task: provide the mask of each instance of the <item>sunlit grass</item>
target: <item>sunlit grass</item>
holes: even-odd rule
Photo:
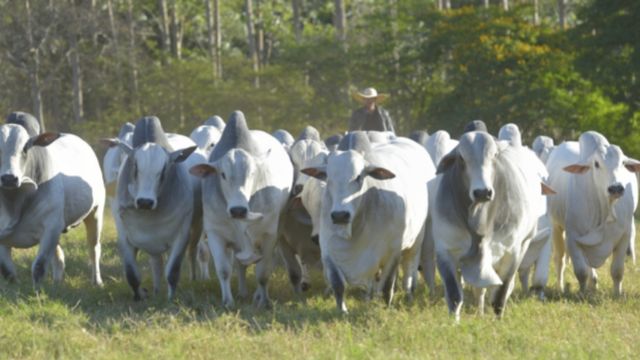
[[[560,294],[551,289],[544,303],[517,290],[508,305],[504,319],[497,321],[492,315],[478,316],[469,293],[460,324],[456,324],[448,315],[441,285],[435,298],[429,298],[422,283],[414,301],[409,304],[399,292],[391,308],[384,307],[381,301],[364,301],[361,291],[351,290],[346,298],[351,314],[344,316],[336,313],[334,298],[324,296],[324,284],[320,272],[314,273],[313,287],[302,302],[294,296],[284,271],[278,268],[270,281],[270,293],[274,302],[271,310],[254,310],[249,300],[240,300],[236,311],[225,311],[219,306],[220,296],[217,280],[190,282],[183,271],[176,302],[168,303],[165,292],[139,303],[132,302],[132,294],[123,276],[115,245],[115,229],[109,219],[104,232],[102,266],[104,288],[93,287],[90,283],[87,256],[82,226],[64,237],[62,243],[66,253],[67,267],[64,284],[56,285],[47,279],[40,295],[33,293],[30,277],[30,264],[35,255],[35,249],[14,252],[18,271],[18,282],[12,285],[0,280],[0,358],[216,358],[225,359],[278,358],[531,358],[631,358],[640,350],[640,273],[627,261],[624,285],[625,295],[618,300],[612,296],[608,267],[600,268],[600,289],[583,297],[576,294],[577,284],[570,268],[565,275],[571,289],[568,294]],[[151,282],[146,257],[141,255],[139,262],[144,275],[143,286],[150,288]],[[255,289],[255,282],[250,273],[249,289]],[[555,286],[553,275],[549,286]]]

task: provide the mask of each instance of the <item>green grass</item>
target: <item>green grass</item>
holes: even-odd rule
[[[577,284],[570,269],[565,273],[571,289],[565,296],[549,290],[547,301],[543,303],[522,293],[518,286],[501,321],[490,315],[478,316],[467,292],[461,323],[457,325],[447,313],[442,287],[438,286],[438,296],[433,300],[426,295],[422,281],[414,303],[407,303],[399,292],[391,308],[386,308],[378,301],[366,302],[358,290],[349,291],[347,298],[350,314],[343,317],[336,312],[333,298],[323,296],[324,284],[319,272],[314,273],[313,289],[306,296],[306,303],[296,300],[283,269],[277,269],[270,282],[270,293],[275,305],[269,310],[255,310],[248,301],[240,301],[236,311],[224,311],[219,307],[220,295],[217,278],[207,281],[190,282],[183,273],[176,302],[168,303],[165,292],[139,303],[132,302],[132,294],[123,276],[115,245],[115,229],[109,219],[104,232],[102,265],[104,288],[91,287],[82,226],[63,237],[62,244],[66,252],[67,266],[65,282],[57,287],[48,277],[40,295],[33,293],[30,277],[30,265],[36,249],[13,252],[18,270],[18,282],[12,285],[0,279],[0,358],[209,358],[232,359],[271,358],[281,359],[334,358],[634,358],[640,350],[640,275],[631,263],[627,263],[624,285],[625,295],[618,300],[611,296],[611,281],[606,267],[599,269],[600,289],[584,297],[576,295]],[[146,259],[143,255],[139,261],[144,275],[143,285],[150,289],[150,277]],[[250,275],[250,290],[255,289],[255,282]]]

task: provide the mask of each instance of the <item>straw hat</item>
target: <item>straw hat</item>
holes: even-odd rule
[[[353,98],[362,103],[369,99],[375,99],[377,103],[378,102],[382,102],[390,96],[388,94],[380,93],[378,93],[376,89],[372,87],[369,87],[360,92],[357,91],[353,93]]]

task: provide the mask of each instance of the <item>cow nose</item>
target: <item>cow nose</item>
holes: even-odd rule
[[[239,219],[243,219],[247,217],[248,211],[247,207],[243,207],[237,206],[239,207],[231,207],[229,211],[233,219],[234,218]]]
[[[139,209],[148,210],[152,209],[155,203],[155,201],[151,199],[141,198],[140,198],[136,200],[136,204]]]
[[[292,195],[295,196],[299,195],[303,190],[303,186],[302,184],[298,184],[294,186],[293,190]]]
[[[622,185],[618,184],[617,185],[613,185],[608,187],[608,191],[610,195],[615,196],[619,196],[623,195],[624,191],[624,187]]]
[[[483,202],[490,201],[493,197],[493,191],[490,189],[475,189],[473,192],[474,199],[479,202]]]
[[[349,222],[350,220],[350,213],[346,211],[335,211],[331,213],[331,218],[334,224],[345,224]]]
[[[0,181],[3,187],[17,187],[18,183],[18,178],[15,176],[11,174],[5,174],[0,177]]]

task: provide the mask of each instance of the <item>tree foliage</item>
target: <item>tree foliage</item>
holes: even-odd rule
[[[179,58],[163,45],[162,15],[157,0],[93,0],[60,1],[30,0],[34,47],[29,46],[25,1],[0,0],[0,107],[6,113],[16,110],[32,111],[34,107],[33,73],[39,75],[44,117],[49,128],[80,133],[90,139],[113,134],[123,121],[132,121],[145,114],[159,115],[168,130],[186,133],[214,113],[224,116],[237,108],[246,112],[251,126],[270,130],[285,128],[295,133],[308,123],[317,126],[325,135],[345,129],[350,111],[357,106],[350,95],[354,89],[373,86],[392,95],[385,105],[403,134],[415,129],[447,129],[456,137],[463,124],[473,119],[484,119],[493,131],[506,122],[516,122],[529,138],[544,132],[557,138],[574,138],[585,129],[597,129],[638,157],[639,106],[640,38],[636,36],[640,15],[640,4],[632,1],[585,0],[571,2],[567,31],[557,26],[556,1],[540,0],[538,12],[543,21],[534,25],[532,4],[514,5],[506,12],[495,1],[487,10],[481,1],[452,1],[452,10],[438,10],[437,1],[411,0],[344,0],[347,30],[344,41],[336,36],[334,1],[309,0],[300,2],[301,37],[296,38],[291,0],[253,0],[253,16],[260,61],[257,74],[252,67],[247,39],[245,0],[220,1],[223,77],[216,80],[212,74],[204,0],[174,0],[178,40],[182,49]],[[78,123],[74,108],[74,86],[81,86],[83,116]],[[77,50],[81,83],[75,82],[70,53]],[[33,63],[37,52],[39,65]]]

